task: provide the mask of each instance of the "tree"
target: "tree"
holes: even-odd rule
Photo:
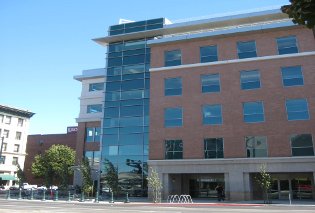
[[[148,182],[148,186],[152,189],[153,193],[153,201],[154,203],[161,202],[161,198],[160,193],[161,195],[162,184],[160,180],[157,172],[153,168],[149,168],[151,169],[151,172],[147,178]]]
[[[22,183],[26,182],[26,177],[24,172],[21,168],[19,164],[17,164],[17,175],[18,183],[21,188],[22,184]]]
[[[264,201],[264,203],[270,203],[268,193],[270,190],[272,181],[271,177],[269,173],[267,173],[266,168],[267,167],[266,164],[262,164],[260,167],[260,171],[258,175],[255,176],[255,179],[256,181],[260,186],[263,191]]]
[[[117,168],[107,159],[105,159],[105,171],[104,180],[106,183],[106,184],[115,195],[116,193],[116,195],[120,193],[121,189],[119,185],[118,172]]]
[[[293,23],[296,23],[300,25],[303,25],[309,28],[314,30],[315,24],[315,0],[290,0],[291,5],[285,5],[281,7],[282,12],[288,14],[290,18],[294,19],[293,20]]]
[[[52,145],[44,154],[40,155],[36,155],[33,163],[32,164],[32,173],[35,177],[39,177],[44,178],[46,186],[49,186],[53,184],[59,184],[63,187],[67,186],[69,182],[69,179],[73,172],[70,168],[75,162],[75,151],[69,147],[64,145]]]
[[[82,188],[83,192],[87,194],[91,193],[93,186],[93,181],[91,177],[91,168],[89,162],[90,161],[86,158],[83,158],[81,166],[82,178],[83,176]]]

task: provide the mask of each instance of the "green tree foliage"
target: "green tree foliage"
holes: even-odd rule
[[[282,12],[288,14],[290,18],[292,18],[294,23],[296,23],[300,25],[304,25],[309,28],[311,29],[315,27],[315,0],[290,0],[291,5],[285,5],[281,7]]]
[[[67,186],[69,179],[73,172],[70,168],[74,164],[75,160],[75,151],[69,147],[64,145],[52,145],[45,153],[40,155],[36,155],[33,163],[32,164],[32,174],[36,177],[44,178],[46,186],[49,186],[54,184],[63,186]]]
[[[162,184],[159,178],[157,171],[152,168],[150,168],[151,170],[148,177],[147,178],[148,182],[148,186],[152,189],[153,195],[153,201],[154,203],[161,202],[161,194]]]
[[[87,158],[83,158],[82,164],[81,165],[81,169],[83,180],[82,185],[82,189],[84,192],[85,193],[89,195],[92,191],[93,185],[93,181],[91,177],[91,168],[89,164],[89,162]]]
[[[19,164],[17,164],[17,175],[18,183],[21,188],[22,184],[22,183],[26,182],[26,177],[24,172],[21,168]]]
[[[114,194],[118,195],[120,193],[121,189],[119,185],[118,175],[118,171],[117,169],[109,160],[105,159],[105,174],[103,177],[104,180],[106,184]]]
[[[269,173],[267,173],[266,168],[267,167],[266,164],[262,164],[260,168],[260,170],[259,174],[255,176],[255,179],[256,181],[259,185],[263,191],[264,197],[264,203],[270,203],[268,194],[270,190],[272,182],[272,181],[271,177]]]

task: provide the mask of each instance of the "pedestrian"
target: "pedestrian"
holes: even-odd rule
[[[225,197],[224,193],[224,189],[222,185],[220,184],[219,183],[215,189],[217,191],[217,195],[218,201],[222,201],[220,200],[224,201]]]

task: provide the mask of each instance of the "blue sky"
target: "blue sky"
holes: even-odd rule
[[[25,109],[36,113],[31,120],[29,134],[41,134],[66,133],[66,127],[76,125],[75,119],[79,113],[79,99],[81,88],[80,82],[73,80],[73,75],[80,75],[82,70],[104,67],[106,49],[90,39],[106,36],[108,26],[117,24],[120,18],[137,21],[147,19],[165,17],[172,21],[177,20],[207,16],[218,14],[284,5],[288,4],[289,0],[227,0],[223,1],[207,0],[161,0],[157,1],[143,0],[123,0],[117,1],[103,0],[0,0],[0,104]]]

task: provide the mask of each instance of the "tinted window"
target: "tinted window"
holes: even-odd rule
[[[210,125],[217,125],[222,124],[222,120],[221,105],[207,105],[203,106],[203,124]]]
[[[215,45],[211,46],[208,46],[200,47],[200,62],[202,63],[209,62],[218,61],[217,48],[217,46]]]
[[[263,157],[267,157],[267,141],[265,136],[246,136],[245,139],[247,153],[247,157],[250,158]]]
[[[282,76],[283,85],[286,86],[293,86],[304,85],[304,82],[302,73],[301,66],[294,66],[292,67],[283,67],[281,68]]]
[[[209,93],[216,92],[220,92],[220,75],[218,74],[212,74],[208,75],[201,75],[202,93]]]
[[[290,99],[292,100],[287,100],[286,103],[287,114],[288,120],[307,120],[309,119],[309,115],[308,106],[306,99]]]
[[[260,101],[256,102],[249,102],[243,103],[243,110],[244,122],[249,123],[263,122],[264,120],[264,116],[263,103]]]
[[[204,148],[205,158],[222,158],[224,157],[223,146],[223,138],[206,138],[208,139],[204,139]]]
[[[244,90],[255,89],[260,88],[260,72],[256,70],[254,71],[242,71],[241,74],[241,89]]]
[[[165,159],[182,159],[183,157],[183,144],[182,140],[166,140],[165,143]]]
[[[87,105],[87,113],[95,113],[102,112],[102,105],[101,104],[97,104],[95,105]]]
[[[279,55],[283,54],[298,53],[297,43],[296,41],[296,37],[294,36],[287,36],[289,37],[285,37],[277,38],[278,51]]]
[[[246,42],[237,42],[237,46],[238,56],[240,59],[246,58],[257,57],[256,50],[256,45],[255,41],[250,41]]]
[[[182,79],[180,78],[169,78],[164,80],[165,88],[165,96],[171,96],[182,95]]]
[[[181,63],[181,51],[179,50],[175,50],[171,51],[166,51],[164,55],[165,62],[165,66],[173,66],[180,65]]]
[[[314,150],[313,146],[312,135],[310,134],[297,134],[299,135],[295,135],[291,136],[291,140],[292,156],[314,156]]]
[[[183,121],[182,120],[182,108],[166,108],[164,112],[164,121],[165,127],[177,127],[182,126]]]
[[[100,91],[104,90],[104,83],[91,83],[93,84],[89,84],[89,91]]]

